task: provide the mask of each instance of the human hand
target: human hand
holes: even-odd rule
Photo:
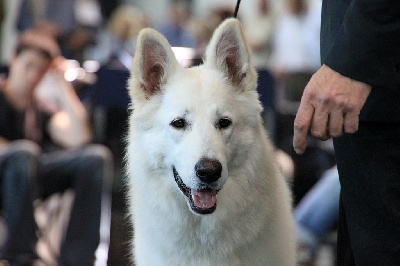
[[[67,59],[65,57],[61,56],[56,56],[58,57],[53,58],[50,66],[50,70],[55,72],[64,73],[66,71],[67,67]]]
[[[50,35],[55,38],[58,38],[62,33],[61,27],[56,24],[56,23],[49,20],[41,19],[39,20],[38,20],[34,26],[35,29],[43,32]]]
[[[53,59],[51,65],[49,69],[49,73],[52,77],[54,81],[57,81],[58,85],[59,88],[63,88],[68,84],[73,81],[78,78],[78,76],[81,70],[78,61],[74,60],[69,60],[62,56],[58,56]]]
[[[9,143],[9,141],[5,138],[1,136],[0,137],[0,150],[1,150],[6,147]]]
[[[371,91],[371,86],[362,82],[356,81],[344,76],[325,65],[323,65],[312,77],[305,88],[297,114],[294,123],[294,131],[293,146],[297,154],[303,154],[307,145],[307,136],[309,131],[315,137],[322,140],[326,140],[332,137],[338,137],[345,133],[353,133],[358,130],[359,116],[361,110],[367,98]]]

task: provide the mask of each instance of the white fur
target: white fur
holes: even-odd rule
[[[159,33],[150,29],[143,30],[139,36],[129,88],[132,101],[132,109],[126,158],[127,164],[130,212],[134,229],[133,254],[136,265],[143,266],[174,265],[260,265],[293,266],[295,262],[295,239],[289,189],[278,169],[272,147],[264,130],[260,114],[262,110],[256,91],[256,74],[249,61],[249,53],[244,41],[239,22],[235,19],[227,19],[215,32],[207,49],[205,62],[202,66],[185,69],[178,64],[168,43]],[[222,175],[218,182],[217,206],[215,212],[205,215],[195,214],[188,205],[188,199],[180,190],[174,180],[172,166],[176,167],[184,183],[189,187],[195,188],[199,183],[194,170],[195,163],[204,157],[215,158],[222,163]],[[183,130],[175,129],[169,123],[178,117],[184,117],[189,125]],[[229,117],[233,123],[228,129],[219,129],[214,125],[222,117]],[[232,64],[226,64],[229,55],[236,68],[231,71]],[[158,66],[163,71],[153,71],[153,66]]]

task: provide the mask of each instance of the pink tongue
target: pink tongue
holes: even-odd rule
[[[198,207],[204,209],[208,209],[212,207],[216,204],[216,191],[214,190],[207,190],[199,191],[197,190],[191,189],[191,191],[193,202],[197,208]]]

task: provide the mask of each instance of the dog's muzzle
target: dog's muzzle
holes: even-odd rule
[[[202,214],[211,214],[216,210],[217,196],[218,191],[212,187],[212,183],[216,182],[220,178],[222,170],[222,167],[220,163],[214,160],[202,159],[196,164],[195,169],[197,177],[201,180],[202,185],[200,189],[196,189],[190,188],[185,185],[175,167],[173,169],[174,178],[177,184],[180,189],[189,199],[189,204],[191,208],[195,213]]]

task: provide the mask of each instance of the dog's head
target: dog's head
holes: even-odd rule
[[[203,65],[185,69],[178,63],[170,46],[165,38],[155,30],[149,29],[142,30],[138,38],[131,78],[129,82],[133,111],[130,126],[142,133],[128,141],[135,141],[143,147],[142,152],[154,169],[166,169],[169,175],[165,177],[175,190],[187,195],[189,205],[196,214],[208,214],[215,211],[217,202],[217,194],[228,180],[228,172],[237,167],[251,151],[251,147],[256,141],[253,133],[259,125],[261,108],[256,91],[257,72],[250,65],[248,48],[245,43],[240,24],[237,19],[228,19],[219,26],[214,33],[206,52],[206,57]]]

